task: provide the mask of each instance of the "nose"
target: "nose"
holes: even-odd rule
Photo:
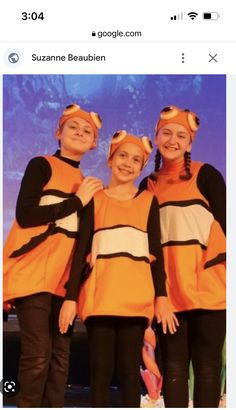
[[[129,167],[131,167],[132,160],[130,159],[132,158],[126,157],[124,162],[124,166]]]
[[[172,134],[169,134],[168,142],[172,144],[175,144],[176,142],[176,137],[175,133],[170,133]]]
[[[76,134],[81,135],[83,135],[83,130],[79,127],[77,127],[76,130]]]

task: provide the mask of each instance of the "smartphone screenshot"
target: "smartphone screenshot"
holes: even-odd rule
[[[67,4],[21,0],[0,5],[0,38],[1,220],[1,274],[3,286],[2,300],[1,338],[3,345],[1,367],[1,401],[3,407],[179,407],[236,408],[236,396],[234,384],[235,354],[235,242],[235,134],[236,81],[234,16],[230,4],[208,0],[202,4],[181,0],[168,6],[152,0],[146,2],[72,1]]]

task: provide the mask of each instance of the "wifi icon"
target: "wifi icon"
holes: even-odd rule
[[[188,15],[193,21],[198,15],[198,13],[194,12],[189,12]]]

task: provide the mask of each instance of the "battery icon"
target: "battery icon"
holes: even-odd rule
[[[208,20],[219,20],[217,19],[221,16],[217,13],[219,12],[206,12],[204,13],[203,14],[203,19]]]

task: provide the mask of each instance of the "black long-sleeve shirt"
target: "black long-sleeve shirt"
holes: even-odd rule
[[[79,213],[83,207],[82,203],[78,197],[74,195],[57,204],[39,206],[39,202],[43,191],[43,187],[47,184],[51,177],[52,171],[49,162],[43,157],[35,157],[28,164],[22,181],[17,201],[16,210],[16,219],[20,226],[24,228],[43,225],[67,216],[77,211]],[[61,160],[76,168],[79,167],[79,162],[60,156],[60,151],[57,151],[54,155]]]

